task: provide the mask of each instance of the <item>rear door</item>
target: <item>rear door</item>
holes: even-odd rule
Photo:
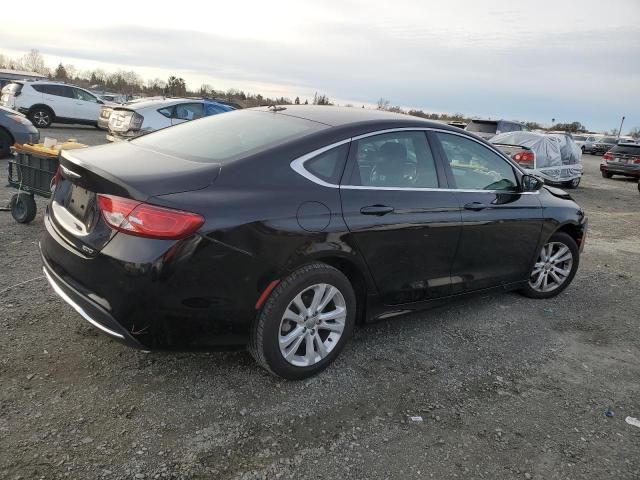
[[[43,103],[52,108],[56,117],[70,118],[75,118],[75,106],[73,98],[73,91],[71,87],[63,85],[49,84],[45,84],[43,85],[33,85],[33,88],[43,94]]]
[[[455,294],[496,286],[526,279],[535,256],[542,227],[542,210],[538,192],[520,192],[518,176],[513,166],[504,158],[481,142],[467,136],[452,133],[434,132],[432,136],[437,154],[442,158],[449,184],[454,189],[462,215],[462,231],[457,254],[452,269],[452,289]]]
[[[451,269],[461,230],[461,216],[456,193],[439,188],[446,183],[443,168],[437,166],[423,130],[374,134],[354,139],[351,145],[348,164],[340,188],[344,219],[350,231],[350,240],[364,257],[384,303],[394,305],[430,299],[448,295],[451,289]]]

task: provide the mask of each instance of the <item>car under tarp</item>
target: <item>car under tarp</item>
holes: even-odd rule
[[[570,182],[581,177],[583,170],[580,150],[568,134],[546,134],[522,131],[523,132],[508,132],[496,135],[489,141],[494,145],[505,145],[526,147],[535,153],[535,160],[533,169],[526,169],[530,173],[538,176],[552,183],[561,183]]]

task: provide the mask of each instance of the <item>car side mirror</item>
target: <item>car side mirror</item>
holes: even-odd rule
[[[524,174],[521,178],[522,190],[525,192],[534,192],[539,190],[543,187],[544,183],[541,179],[529,174]]]

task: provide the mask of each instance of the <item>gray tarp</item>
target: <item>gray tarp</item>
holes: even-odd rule
[[[581,152],[571,138],[564,134],[546,134],[524,131],[514,131],[496,135],[490,139],[490,143],[499,144],[518,145],[530,148],[535,152],[536,158],[534,170],[554,180],[564,180],[580,176],[582,172],[581,157]]]

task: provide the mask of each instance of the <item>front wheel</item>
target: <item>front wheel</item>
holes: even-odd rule
[[[576,177],[578,178],[575,178],[570,181],[564,183],[564,186],[569,189],[574,189],[578,187],[580,183],[581,179],[581,177]]]
[[[351,284],[342,272],[328,265],[321,263],[313,263],[301,267],[279,283],[265,303],[262,311],[258,314],[250,333],[249,350],[258,363],[269,372],[290,380],[299,380],[315,375],[329,366],[339,354],[353,330],[355,322],[356,298]]]
[[[526,286],[521,289],[522,294],[531,298],[542,299],[554,297],[563,291],[573,280],[579,264],[579,251],[575,240],[569,235],[563,232],[558,232],[551,236],[543,247],[535,263]]]

